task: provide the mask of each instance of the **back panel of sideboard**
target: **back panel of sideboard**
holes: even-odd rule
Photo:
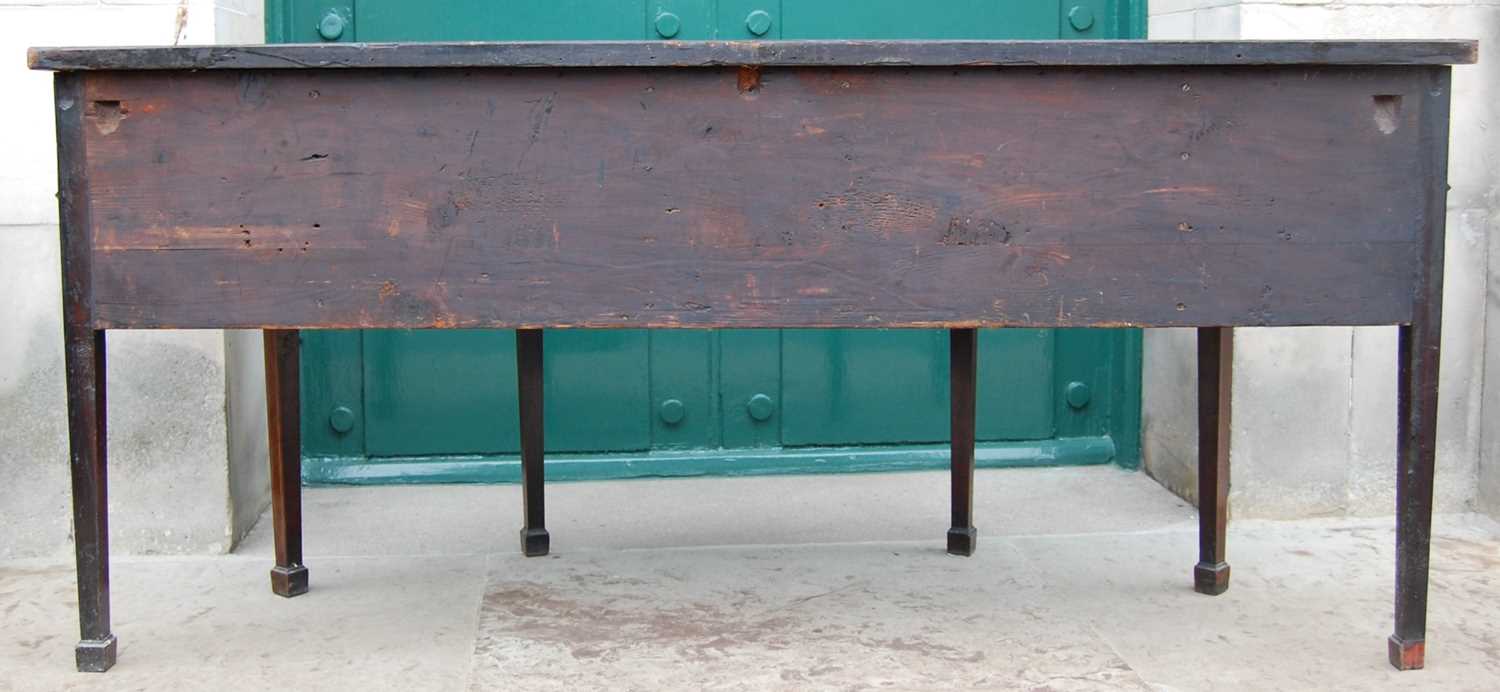
[[[1447,67],[1246,67],[1198,68],[548,68],[95,72],[61,78],[83,80],[86,231],[92,234],[93,321],[98,328],[216,327],[807,327],[1382,324],[1410,321],[1423,234],[1443,157],[1425,145]]]

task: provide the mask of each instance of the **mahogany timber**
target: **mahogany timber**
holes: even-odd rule
[[[1222,326],[1197,329],[1198,405],[1198,470],[1199,560],[1194,569],[1194,590],[1207,595],[1219,595],[1228,589],[1230,570],[1226,557],[1226,540],[1229,488],[1233,346],[1233,330]]]
[[[523,525],[520,531],[520,541],[523,555],[533,557],[547,555],[550,550],[550,536],[545,526],[544,463],[544,375],[543,354],[544,332],[538,328],[516,331],[518,415],[522,459]]]
[[[973,523],[973,487],[976,420],[978,349],[978,331],[971,328],[949,329],[950,353],[950,486],[951,521],[947,536],[947,553],[971,557],[977,546],[977,529]]]
[[[285,596],[305,590],[297,467],[298,329],[356,327],[516,327],[526,513],[522,550],[544,555],[542,327],[946,327],[950,329],[953,477],[949,552],[973,552],[972,478],[976,328],[1006,326],[1200,326],[1200,592],[1224,589],[1233,326],[1399,324],[1396,611],[1389,660],[1400,669],[1423,667],[1439,373],[1450,65],[1474,62],[1474,42],[909,42],[563,43],[32,49],[30,63],[56,75],[63,302],[81,639],[75,650],[79,670],[105,671],[116,660],[109,608],[104,361],[106,328],[265,328],[278,557],[272,587]]]
[[[270,574],[273,593],[289,598],[308,592],[309,572],[303,563],[301,486],[300,334],[294,330],[265,330],[263,336],[268,428],[268,443],[275,563]]]
[[[28,51],[28,64],[35,70],[192,70],[392,68],[806,66],[983,66],[1310,65],[1446,65],[1475,63],[1478,43],[1471,40],[1286,41],[1153,41],[1129,40],[1035,41],[814,40],[810,41],[588,41],[298,44],[226,46],[35,48]]]
[[[801,327],[1208,326],[1405,323],[1411,319],[1427,190],[1410,177],[1422,164],[1426,93],[1446,67],[1110,67],[1106,68],[764,68],[745,92],[737,69],[498,69],[83,72],[94,278],[94,328]]]

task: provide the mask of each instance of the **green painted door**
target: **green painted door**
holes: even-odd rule
[[[546,340],[546,431],[550,480],[641,476],[905,469],[945,465],[948,416],[946,332],[926,330],[553,331]],[[951,0],[937,5],[909,0],[629,0],[438,0],[414,4],[404,0],[267,0],[267,37],[271,42],[517,40],[920,38],[1025,39],[1142,37],[1144,3],[1130,0]],[[513,331],[440,332],[368,330],[311,332],[304,336],[304,474],[307,482],[511,481],[519,476]],[[1115,462],[1132,467],[1139,457],[1139,334],[1131,330],[1014,330],[988,330],[981,335],[978,462],[984,466]]]

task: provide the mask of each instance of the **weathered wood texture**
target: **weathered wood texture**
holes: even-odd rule
[[[1115,66],[1138,65],[1332,65],[1465,64],[1477,61],[1477,42],[1470,40],[1414,41],[1116,41],[832,41],[659,41],[452,43],[410,44],[290,44],[286,45],[79,48],[32,48],[27,63],[34,69],[65,70],[158,70],[441,67],[646,67],[727,66],[984,65]]]
[[[516,341],[519,429],[521,438],[523,507],[524,523],[520,531],[520,538],[523,554],[530,557],[547,555],[550,549],[550,538],[545,521],[545,496],[544,374],[543,347],[545,333],[537,328],[516,331]]]
[[[1398,333],[1396,475],[1397,529],[1395,627],[1389,642],[1389,662],[1398,669],[1419,669],[1425,666],[1425,643],[1432,512],[1439,403],[1445,237],[1445,218],[1448,159],[1448,129],[1451,87],[1450,74],[1442,73],[1423,96],[1429,116],[1421,123],[1429,152],[1415,173],[1427,186],[1430,224],[1422,235],[1421,257],[1413,323],[1401,327]]]
[[[1199,558],[1194,570],[1195,591],[1209,595],[1219,595],[1228,588],[1230,569],[1226,561],[1231,427],[1232,422],[1233,330],[1229,328],[1201,328],[1197,333],[1198,409],[1198,475]]]
[[[271,571],[272,592],[285,597],[292,597],[308,592],[309,575],[303,561],[301,488],[301,464],[300,333],[288,330],[265,330],[263,338],[268,425],[268,456],[270,476],[275,563]]]
[[[59,75],[55,80],[55,119],[58,142],[58,189],[62,266],[61,277],[69,454],[80,632],[80,641],[75,648],[76,667],[81,671],[105,671],[116,662],[117,642],[111,627],[107,469],[106,332],[92,329],[91,251],[85,234],[69,233],[68,229],[89,227],[84,127],[79,103],[83,100],[83,79],[76,75]]]
[[[96,328],[212,327],[830,327],[1389,324],[1410,321],[1426,196],[1420,179],[1422,90],[1443,67],[1031,68],[527,69],[84,73]]]
[[[971,328],[950,329],[950,487],[951,517],[950,528],[947,534],[947,550],[950,554],[972,556],[977,546],[977,530],[973,522],[973,486],[976,422],[976,409],[978,358],[978,331]]]

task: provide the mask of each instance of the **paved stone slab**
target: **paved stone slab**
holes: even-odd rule
[[[1192,509],[1141,475],[1102,468],[980,471],[975,479],[981,550],[968,560],[943,554],[946,478],[942,473],[560,484],[549,499],[555,556],[523,560],[515,550],[520,495],[515,487],[427,487],[309,490],[307,542],[312,592],[290,601],[269,594],[270,543],[263,523],[234,557],[116,558],[113,576],[120,663],[106,676],[71,672],[76,609],[71,563],[61,559],[0,562],[0,690],[264,690],[690,689],[1317,690],[1500,690],[1500,524],[1476,515],[1439,516],[1435,530],[1428,670],[1398,674],[1385,663],[1383,636],[1390,630],[1393,519],[1231,522],[1229,556],[1235,574],[1228,594],[1211,599],[1190,590],[1196,542]]]
[[[548,524],[554,548],[561,550],[825,543],[868,541],[943,541],[949,518],[949,476],[944,472],[638,480],[548,484],[547,493]],[[318,487],[304,492],[305,548],[308,561],[320,555],[400,555],[511,552],[522,517],[520,486],[467,486]],[[980,470],[975,477],[975,518],[983,541],[990,536],[1089,532],[1196,525],[1196,511],[1143,474],[1108,466]],[[241,554],[271,554],[271,535],[260,527],[236,551]]]
[[[1150,689],[1087,624],[1036,606],[1047,589],[1009,544],[996,540],[971,559],[948,556],[935,544],[888,543],[562,554],[552,559],[496,559],[481,608],[471,689],[575,690],[605,688],[629,690],[698,689],[875,689],[930,690],[967,689],[1134,690]]]
[[[314,566],[314,590],[303,597],[287,600],[270,593],[266,560],[222,556],[195,558],[142,558],[118,560],[112,573],[115,629],[120,641],[118,665],[105,675],[73,673],[73,646],[77,637],[75,588],[71,565],[8,564],[0,567],[0,690],[115,689],[133,690],[404,689],[461,689],[466,678],[485,557],[431,557],[421,560],[383,558],[325,559]]]
[[[1400,673],[1387,665],[1384,638],[1391,631],[1394,548],[1393,520],[1245,521],[1231,524],[1228,558],[1233,571],[1229,591],[1214,598],[1192,591],[1190,569],[1196,558],[1196,533],[1174,530],[1015,540],[1031,566],[1050,586],[1047,599],[1070,617],[1087,620],[1146,680],[1170,690],[1351,690],[1393,689],[1500,690],[1500,545],[1490,519],[1445,517],[1438,521],[1433,553],[1427,670]]]

